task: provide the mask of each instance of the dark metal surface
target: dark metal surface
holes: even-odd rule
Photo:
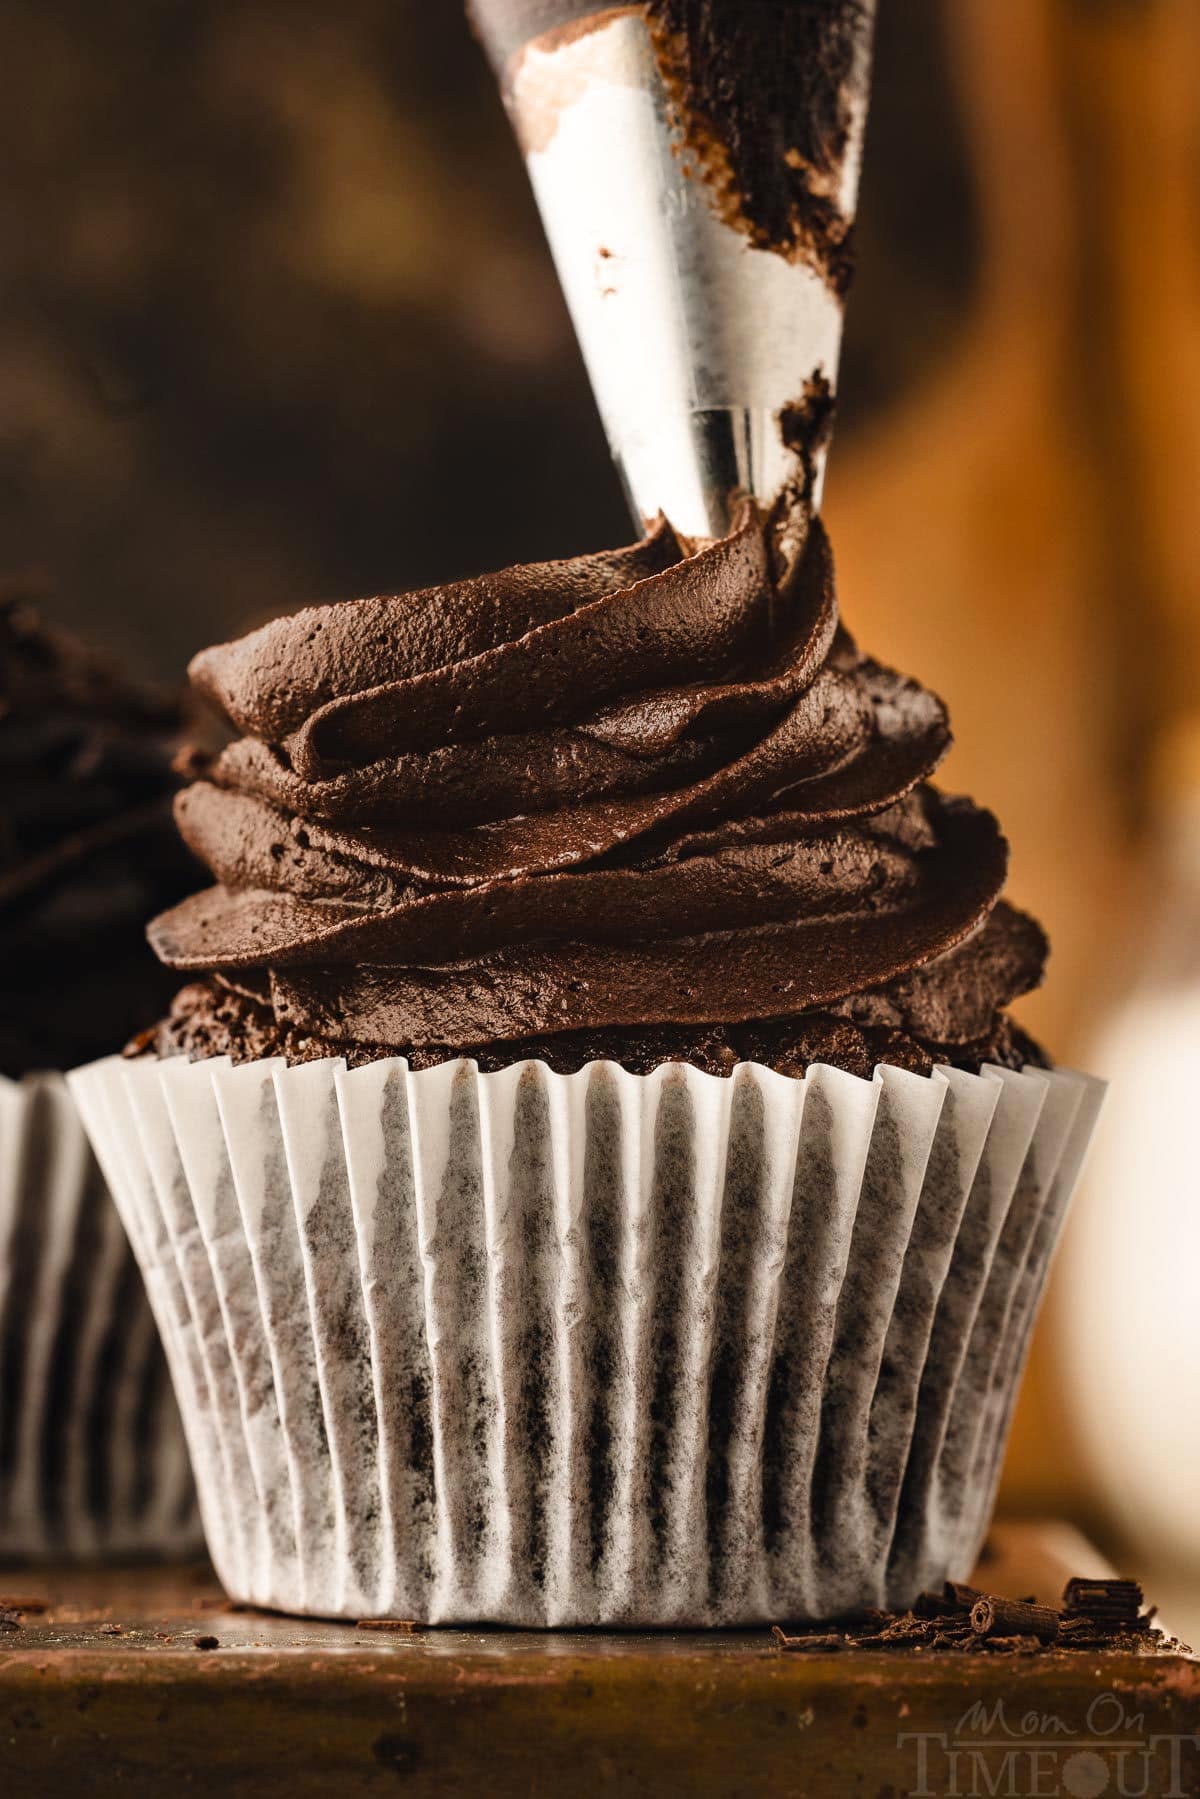
[[[1011,1792],[1093,1790],[1119,1791],[1110,1724],[1120,1708],[1129,1791],[1169,1793],[1175,1755],[1185,1793],[1200,1790],[1190,1733],[1200,1730],[1200,1662],[1164,1648],[1142,1656],[1090,1654],[781,1654],[767,1632],[607,1635],[355,1628],[232,1610],[203,1568],[99,1573],[0,1572],[0,1604],[46,1603],[19,1613],[19,1628],[0,1631],[0,1793],[7,1799],[63,1794],[127,1795],[203,1791],[260,1796],[489,1793],[754,1794],[897,1794],[919,1791],[923,1752],[929,1792],[951,1792],[945,1748],[991,1760],[1013,1755]],[[992,1589],[1056,1599],[1068,1573],[1103,1573],[1077,1537],[1008,1526],[979,1576]],[[1019,1731],[1031,1711],[1066,1727],[1055,1735],[1039,1776]],[[968,1758],[953,1777],[983,1791]],[[1009,1727],[1019,1733],[1008,1749],[985,1746]],[[1094,1785],[1097,1766],[1112,1776],[1107,1789]],[[1133,1753],[1149,1756],[1150,1785]]]

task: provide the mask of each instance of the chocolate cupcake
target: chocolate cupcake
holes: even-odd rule
[[[1046,1266],[1098,1107],[1097,1084],[1047,1066],[1005,1008],[1040,979],[1046,947],[1039,927],[1002,899],[1007,847],[991,815],[928,784],[950,741],[939,700],[861,654],[840,625],[825,530],[802,510],[769,521],[748,505],[729,536],[689,553],[662,521],[634,547],[402,595],[309,609],[196,658],[191,678],[239,733],[176,801],[181,833],[218,882],[155,921],[150,939],[167,965],[194,977],[133,1059],[111,1059],[75,1077],[81,1105],[141,1252],[163,1331],[196,1348],[182,1405],[209,1429],[196,1471],[211,1504],[210,1547],[231,1592],[288,1609],[550,1624],[743,1622],[908,1602],[925,1583],[968,1573],[989,1514],[1010,1405]]]
[[[162,973],[143,942],[145,911],[184,892],[195,867],[170,829],[171,757],[180,729],[179,712],[128,687],[73,641],[43,626],[23,588],[0,590],[0,918],[4,947],[0,984],[0,1555],[104,1555],[195,1548],[198,1538],[195,1501],[178,1413],[137,1268],[60,1071],[102,1050],[115,1028],[128,1030],[163,991]]]

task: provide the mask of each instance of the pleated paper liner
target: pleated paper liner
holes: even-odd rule
[[[822,1066],[797,1081],[748,1063],[726,1081],[676,1063],[640,1077],[604,1062],[563,1077],[534,1062],[483,1076],[465,1060],[413,1074],[396,1058],[365,1065],[107,1060],[72,1076],[77,1100],[143,1267],[188,1429],[211,1553],[229,1593],[251,1603],[328,1616],[401,1615],[429,1623],[697,1625],[824,1617],[865,1605],[906,1605],[924,1585],[968,1574],[986,1529],[1017,1379],[1055,1240],[1100,1106],[1101,1084],[1068,1072],[911,1073],[880,1067],[871,1082]]]
[[[196,1553],[202,1546],[194,1488],[176,1403],[136,1262],[62,1076],[41,1074],[16,1083],[0,1077],[0,1558],[15,1560],[52,1558],[85,1559]]]

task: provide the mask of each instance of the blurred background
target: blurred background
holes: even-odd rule
[[[1055,947],[1049,983],[1022,1016],[1059,1057],[1118,1083],[1041,1326],[1005,1476],[1007,1508],[1073,1516],[1152,1583],[1172,1622],[1200,1631],[1200,1176],[1192,1138],[1200,1053],[1200,6],[1181,0],[883,0],[836,442],[826,493],[845,617],[873,653],[915,673],[949,699],[958,740],[944,780],[995,807],[1013,843],[1012,894],[1046,921]],[[0,568],[48,576],[51,612],[154,678],[175,680],[193,650],[307,601],[406,586],[628,539],[629,527],[521,167],[486,66],[455,3],[299,0],[5,0],[0,40]]]

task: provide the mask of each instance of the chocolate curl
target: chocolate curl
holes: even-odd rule
[[[1055,1642],[1059,1633],[1059,1615],[1054,1609],[1023,1601],[1006,1599],[998,1596],[985,1596],[976,1601],[970,1615],[971,1626],[977,1637],[986,1638],[1032,1637],[1043,1643]]]

